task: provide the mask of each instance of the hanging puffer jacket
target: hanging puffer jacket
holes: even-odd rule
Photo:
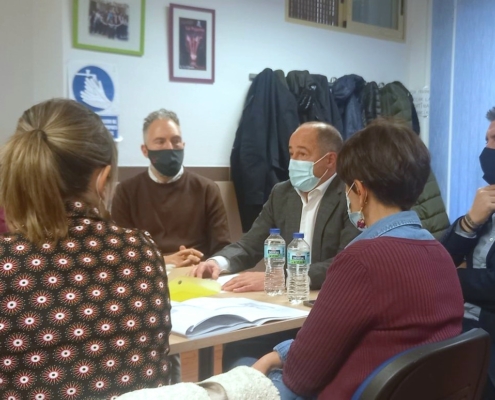
[[[413,97],[401,82],[396,81],[387,84],[382,88],[380,90],[381,110],[383,116],[396,118],[405,121],[418,135],[420,132],[419,120],[413,101]]]
[[[437,181],[432,171],[428,179],[424,189],[416,203],[412,208],[418,215],[424,228],[430,232],[437,240],[440,240],[446,230],[450,225],[450,223]]]

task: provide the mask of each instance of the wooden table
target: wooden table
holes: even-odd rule
[[[177,354],[195,350],[199,350],[198,359],[199,357],[198,376],[200,381],[208,378],[213,375],[213,346],[241,340],[289,330],[301,327],[307,317],[302,317],[289,320],[270,322],[260,326],[247,328],[225,333],[218,334],[201,338],[187,338],[171,333],[169,338],[170,348],[170,354]],[[288,300],[286,295],[278,296],[269,296],[262,292],[257,292],[235,293],[227,292],[229,293],[218,293],[215,297],[223,298],[242,297],[264,302],[292,307],[303,310],[309,311],[309,308],[303,305],[291,305]],[[169,274],[169,279],[187,274],[190,268],[175,269]],[[315,299],[319,291],[310,291],[310,299]]]

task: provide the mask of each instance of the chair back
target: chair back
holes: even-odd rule
[[[412,348],[397,355],[384,362],[364,381],[353,395],[352,400],[477,400],[481,398],[486,382],[490,350],[490,336],[482,329],[478,328],[441,342],[428,344]]]
[[[215,181],[220,190],[220,193],[226,210],[230,233],[232,242],[236,242],[241,238],[242,234],[242,228],[236,195],[234,188],[233,182],[229,181]]]

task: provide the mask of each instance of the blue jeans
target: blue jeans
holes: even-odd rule
[[[276,345],[288,339],[292,339],[296,336],[298,329],[288,331],[280,332],[267,335],[247,339],[225,344],[223,348],[222,367],[223,372],[226,372],[240,365],[252,365],[256,360],[271,352]],[[245,362],[251,358],[251,364]]]
[[[306,398],[300,396],[290,390],[285,384],[282,379],[282,369],[277,369],[271,371],[268,375],[268,377],[272,382],[279,392],[281,400],[311,400],[316,399],[316,397]],[[232,368],[239,366],[252,366],[258,359],[251,357],[244,357],[237,360],[231,367]]]
[[[287,387],[283,381],[282,376],[282,370],[278,369],[271,371],[268,376],[279,392],[281,400],[313,400],[317,397],[304,397],[300,396],[293,392]]]

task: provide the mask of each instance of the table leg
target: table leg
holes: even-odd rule
[[[214,374],[214,347],[203,348],[198,350],[198,380],[201,381],[210,377]]]

